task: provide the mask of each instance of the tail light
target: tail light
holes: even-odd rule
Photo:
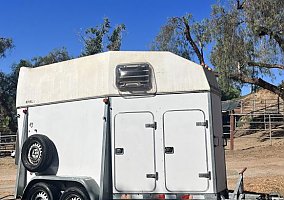
[[[181,198],[182,200],[189,199],[193,199],[192,195],[188,194],[185,194],[181,196]]]
[[[164,194],[156,194],[155,196],[154,194],[154,199],[166,199],[166,195]]]

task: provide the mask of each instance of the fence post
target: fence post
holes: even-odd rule
[[[264,130],[267,130],[266,121],[266,113],[264,113],[263,121],[264,123]]]
[[[271,120],[271,114],[269,114],[269,130],[270,134],[269,139],[270,137],[270,144],[272,147],[272,133]]]
[[[230,150],[234,150],[234,140],[235,124],[235,120],[234,111],[231,111],[230,116]]]
[[[280,111],[280,98],[278,94],[277,103],[277,112],[279,115]]]

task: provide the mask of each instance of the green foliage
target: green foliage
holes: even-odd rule
[[[187,14],[181,17],[173,17],[169,19],[165,25],[161,27],[160,31],[153,41],[151,45],[151,50],[160,51],[169,51],[176,54],[181,56],[187,59],[194,59],[194,51],[190,43],[186,38],[185,31],[185,24],[186,22],[189,26],[194,41],[200,48],[202,52],[204,48],[210,41],[210,33],[207,28],[208,24],[208,20],[206,19],[200,22],[198,22],[193,19],[191,14]]]
[[[13,44],[12,39],[8,38],[1,38],[0,36],[0,58],[2,58],[6,56],[5,52],[9,49],[13,48],[14,47]]]
[[[244,11],[245,19],[250,30],[257,36],[261,36],[266,35],[265,29],[270,31],[269,32],[271,33],[278,34],[284,30],[283,18],[284,14],[284,4],[283,0],[247,0],[249,1],[245,2]],[[267,39],[269,40],[273,38],[266,38]],[[276,41],[271,40],[274,42]]]
[[[176,54],[181,56],[187,59],[189,59],[192,57],[193,53],[192,49],[190,47],[189,43],[186,41],[185,36],[182,32],[182,28],[181,27],[182,25],[180,19],[176,17],[172,17],[174,18],[170,18],[167,22],[166,25],[162,26],[160,31],[151,45],[151,50],[158,51],[169,51]]]
[[[16,119],[14,115],[15,113],[14,100],[12,96],[11,97],[9,91],[11,91],[11,84],[8,76],[5,74],[1,72],[0,73],[0,105],[1,123],[2,129],[5,124],[5,127],[3,128],[7,128],[8,125],[9,127],[9,129],[14,132],[17,130],[15,123],[16,123]],[[1,121],[4,120],[5,122]]]
[[[280,37],[284,38],[284,31],[283,27],[284,17],[284,4],[282,0],[247,0],[243,2],[242,8],[236,6],[236,1],[232,1],[227,10],[224,6],[218,5],[213,6],[213,8],[210,21],[214,45],[211,55],[211,62],[222,76],[218,78],[226,85],[233,84],[239,84],[235,81],[229,80],[230,74],[241,74],[242,76],[253,77],[266,76],[275,77],[271,70],[271,69],[260,66],[252,66],[250,62],[267,63],[275,63],[280,62],[283,57],[283,52],[281,49],[281,44],[278,43],[272,35],[275,34]]]
[[[224,88],[221,87],[221,100],[224,101],[234,99],[240,97],[241,91],[240,89],[230,86],[226,88],[222,87]]]
[[[284,64],[276,64],[284,61],[284,0],[229,0],[229,4],[223,5],[218,3],[212,7],[211,17],[200,22],[195,22],[190,14],[180,17],[173,17],[162,27],[160,32],[156,37],[151,49],[156,50],[170,51],[189,59],[198,58],[200,64],[203,65],[204,61],[203,49],[209,44],[213,47],[210,56],[210,61],[215,66],[215,70],[218,74],[218,81],[225,98],[231,98],[239,95],[239,89],[246,83],[254,84],[270,90],[283,97],[284,97],[284,90],[279,90],[278,87],[261,79],[264,75],[275,79],[275,75],[271,68],[278,68],[280,72],[284,68]]]
[[[118,25],[115,29],[114,29],[112,34],[109,37],[108,35],[109,44],[107,45],[107,49],[111,51],[119,51],[121,46],[122,38],[122,32],[126,30],[126,26],[123,24]]]
[[[55,49],[51,51],[48,55],[42,57],[42,56],[35,57],[31,60],[32,62],[33,67],[36,67],[51,64],[68,60],[72,59],[72,58],[69,54],[65,47],[64,47],[60,49]]]
[[[82,41],[83,39],[84,48],[82,54],[81,52],[81,56],[86,56],[95,54],[108,50],[115,51],[119,51],[121,46],[122,38],[122,33],[126,30],[126,26],[123,24],[121,24],[115,27],[111,34],[110,31],[111,27],[110,22],[108,18],[105,18],[103,23],[101,25],[91,28],[86,29],[84,33],[85,34],[80,34]]]

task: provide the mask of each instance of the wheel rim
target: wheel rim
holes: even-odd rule
[[[81,200],[81,198],[80,198],[76,196],[77,197],[71,197],[70,200]]]
[[[28,159],[31,164],[36,165],[40,162],[42,155],[42,147],[39,143],[35,142],[36,143],[33,143],[29,149],[28,154]]]
[[[81,197],[76,194],[72,194],[68,195],[65,199],[64,197],[64,200],[83,200]]]
[[[41,191],[37,193],[33,196],[35,196],[34,200],[49,200],[48,194],[43,191]]]

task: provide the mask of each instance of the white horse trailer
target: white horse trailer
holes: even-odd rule
[[[41,199],[48,200],[59,199],[63,200],[80,199],[92,200],[99,199],[217,199],[227,197],[226,171],[224,153],[224,144],[222,131],[220,93],[214,74],[209,70],[190,61],[168,52],[107,52],[99,54],[35,68],[21,68],[18,81],[17,98],[18,121],[21,152],[19,160],[16,190],[16,196],[32,200]]]

